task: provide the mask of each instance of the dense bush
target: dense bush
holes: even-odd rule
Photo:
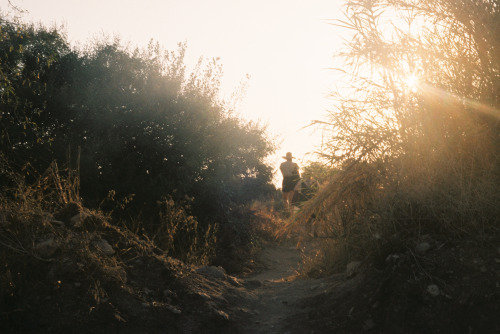
[[[260,125],[240,119],[219,97],[219,84],[223,69],[216,59],[207,63],[202,59],[191,73],[187,73],[184,61],[186,44],[179,44],[177,51],[166,51],[152,41],[145,49],[128,50],[117,41],[98,41],[81,50],[73,49],[58,30],[11,22],[3,18],[0,22],[0,148],[6,160],[19,171],[28,164],[33,171],[43,171],[54,161],[75,172],[79,181],[78,196],[86,207],[112,211],[115,218],[125,220],[130,228],[136,228],[139,220],[142,230],[152,236],[165,226],[161,199],[168,198],[181,206],[189,198],[190,206],[185,208],[186,217],[194,215],[202,234],[217,223],[222,230],[230,222],[231,209],[273,194],[272,169],[263,161],[274,149],[274,145]],[[8,186],[12,181],[2,175],[2,186]]]

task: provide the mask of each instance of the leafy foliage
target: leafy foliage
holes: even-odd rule
[[[218,94],[222,68],[216,59],[206,64],[202,59],[192,73],[187,73],[184,61],[186,44],[179,44],[177,50],[168,52],[152,41],[145,49],[130,50],[122,46],[119,41],[98,41],[83,50],[73,50],[57,30],[10,22],[2,18],[0,48],[0,108],[1,150],[7,159],[19,168],[27,163],[35,170],[44,170],[54,160],[67,163],[70,170],[77,170],[80,183],[79,193],[85,205],[96,208],[111,209],[117,206],[108,202],[110,191],[118,198],[134,199],[114,213],[122,218],[140,218],[146,231],[152,234],[160,218],[158,200],[167,197],[180,204],[186,197],[193,198],[190,209],[205,230],[215,223],[229,222],[230,208],[270,195],[274,189],[271,183],[271,168],[264,163],[264,158],[275,149],[261,125],[245,121],[228,111]]]

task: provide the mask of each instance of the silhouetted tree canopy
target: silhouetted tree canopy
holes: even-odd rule
[[[81,51],[72,48],[61,33],[55,29],[15,23],[2,19],[0,23],[0,111],[1,149],[4,155],[18,167],[29,162],[36,170],[44,170],[54,159],[80,171],[81,183],[80,193],[86,205],[97,207],[108,195],[109,191],[114,190],[118,199],[133,195],[129,214],[147,216],[158,200],[167,195],[179,200],[193,198],[192,209],[202,219],[211,222],[223,219],[230,206],[239,205],[268,194],[274,188],[271,183],[272,171],[263,161],[274,149],[274,145],[260,125],[242,120],[233,114],[219,97],[219,84],[222,73],[221,67],[216,60],[205,64],[201,61],[191,73],[187,73],[184,58],[186,45],[180,43],[176,51],[166,51],[152,41],[145,49],[128,50],[118,42],[99,41]]]

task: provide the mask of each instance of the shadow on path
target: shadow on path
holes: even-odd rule
[[[257,262],[262,265],[263,269],[244,278],[244,285],[247,289],[250,297],[246,306],[249,316],[248,320],[242,323],[241,333],[255,334],[262,333],[311,333],[307,328],[286,329],[289,319],[300,313],[302,317],[308,310],[301,306],[300,300],[322,293],[327,285],[323,279],[312,279],[299,276],[299,272],[302,260],[302,252],[291,242],[285,242],[279,245],[271,245],[263,249],[257,257]]]

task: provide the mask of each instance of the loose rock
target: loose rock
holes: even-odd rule
[[[359,261],[351,261],[346,267],[346,275],[347,277],[351,277],[358,273],[359,272],[359,268],[361,264],[361,262]]]
[[[180,314],[183,312],[180,309],[174,306],[170,305],[166,305],[166,308],[171,312],[174,314]]]
[[[83,212],[81,212],[71,217],[70,222],[70,226],[75,227],[81,227],[83,222],[88,216],[89,215]]]
[[[108,242],[108,241],[104,239],[102,239],[94,241],[94,246],[102,252],[107,255],[113,255],[115,252],[112,247]]]
[[[418,253],[423,253],[427,251],[431,248],[431,244],[430,246],[429,242],[422,242],[418,244],[415,249]]]
[[[196,269],[195,270],[197,273],[210,277],[217,279],[224,279],[226,276],[225,270],[222,267],[218,266],[203,266]]]
[[[59,244],[52,235],[51,237],[40,242],[35,246],[35,251],[36,249],[37,253],[43,257],[49,257],[53,255],[57,250],[59,248]]]
[[[427,291],[431,296],[435,297],[440,295],[440,290],[438,286],[434,284],[430,284],[432,285],[427,286]]]

